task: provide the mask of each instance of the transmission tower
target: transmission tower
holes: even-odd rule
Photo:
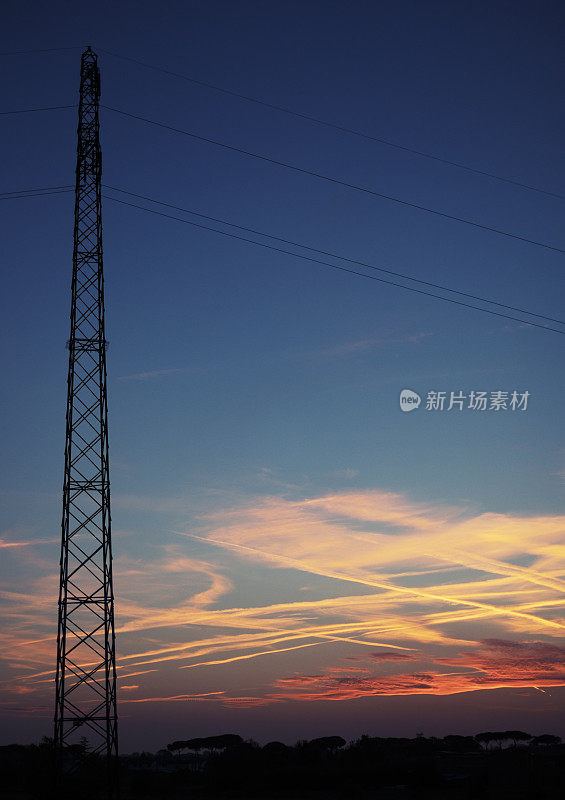
[[[96,56],[89,47],[82,55],[78,123],[70,338],[68,343],[69,355],[59,601],[54,741],[60,770],[74,771],[88,757],[92,762],[96,756],[106,760],[110,776],[114,775],[117,762],[117,725],[114,608],[112,569],[106,378],[101,207],[101,153],[99,141],[100,75]],[[113,778],[109,777],[110,796],[114,795]]]

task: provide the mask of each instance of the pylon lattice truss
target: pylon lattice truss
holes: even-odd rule
[[[54,737],[60,763],[72,767],[74,756],[81,749],[70,747],[84,737],[88,739],[90,753],[105,756],[110,764],[117,756],[117,725],[114,608],[112,569],[106,373],[101,208],[101,153],[99,141],[100,75],[95,54],[89,48],[82,54],[77,153],[72,288],[64,481],[57,656],[55,724]]]

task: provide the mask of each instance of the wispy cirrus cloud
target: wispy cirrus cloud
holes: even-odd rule
[[[225,693],[223,690],[193,694],[184,694],[168,696],[164,696],[137,698],[121,700],[121,703],[152,703],[157,702],[159,703],[168,702],[189,701],[187,700],[197,701],[216,700]]]
[[[117,377],[116,380],[121,381],[151,381],[187,371],[187,367],[179,367],[177,368],[166,368],[136,373]]]
[[[563,632],[563,623],[550,617],[532,614],[531,610],[507,601],[497,602],[499,590],[509,584],[517,590],[515,596],[531,595],[534,586],[545,587],[544,599],[551,597],[557,607],[563,602],[565,584],[558,573],[565,567],[565,546],[561,543],[565,525],[564,517],[474,514],[465,509],[425,506],[414,503],[399,495],[373,491],[329,495],[297,501],[268,498],[253,506],[208,515],[209,532],[200,538],[217,546],[231,549],[245,559],[266,562],[276,567],[292,568],[320,576],[376,588],[397,596],[399,603],[421,600],[431,605],[456,604],[474,609],[482,615],[512,618],[520,623],[527,620]],[[419,568],[424,579],[408,587],[393,577],[394,571],[404,572],[409,567]],[[454,571],[465,571],[465,579],[437,581],[433,571],[445,568],[447,562]],[[533,559],[530,567],[516,566],[513,562],[526,555]]]
[[[376,349],[384,349],[394,347],[401,345],[417,345],[434,334],[427,332],[417,332],[413,333],[378,337],[370,337],[343,343],[331,347],[309,352],[307,355],[313,358],[323,358],[342,357]]]
[[[7,541],[0,538],[0,549],[16,548],[23,547],[27,547],[35,545],[41,542],[31,540],[29,541]]]
[[[119,589],[119,676],[141,678],[127,693],[129,702],[180,702],[200,694],[233,709],[295,700],[350,699],[380,694],[445,694],[496,688],[562,685],[557,638],[563,636],[565,554],[563,517],[480,513],[469,508],[417,502],[402,494],[373,490],[348,491],[294,499],[280,496],[257,497],[219,507],[196,518],[197,534],[179,530],[173,542],[156,543],[152,560],[122,554],[114,563]],[[44,575],[29,583],[29,593],[13,588],[6,594],[9,608],[2,640],[5,656],[17,671],[16,682],[38,698],[52,680],[54,636],[36,635],[53,629],[45,609],[55,595],[57,575]],[[288,590],[286,600],[250,604],[241,576],[253,575],[258,587],[263,580],[266,598],[282,569],[295,576],[298,588],[307,572],[314,589]],[[237,684],[250,665],[263,676],[263,690],[245,698]],[[307,656],[326,666],[314,674],[285,674],[281,660],[299,665]],[[134,506],[170,514],[170,499],[135,498]],[[228,675],[232,690],[219,696],[215,683],[217,674]],[[189,498],[176,497],[176,512],[189,509]],[[230,602],[234,592],[248,599],[244,604]],[[167,694],[157,690],[160,681],[167,681]],[[193,691],[194,679],[203,690]],[[24,556],[28,548],[14,548]],[[194,542],[201,557],[194,557]]]
[[[361,661],[363,662],[369,660],[378,662],[393,661],[400,661],[413,660],[417,658],[419,654],[413,653],[412,654],[397,652],[385,652],[381,653],[377,652],[373,652],[366,655],[350,656],[345,660],[352,661]]]

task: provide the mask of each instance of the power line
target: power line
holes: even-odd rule
[[[5,200],[22,199],[42,196],[68,193],[74,190],[70,188],[68,189],[60,190],[34,193],[17,195],[8,197],[4,196],[0,196],[0,200]]]
[[[299,254],[277,247],[208,226],[151,209],[104,194],[105,198],[117,203],[163,217],[171,219],[200,229],[210,231],[226,237],[244,242],[330,268],[403,289],[440,300],[500,317],[541,329],[565,335],[565,331],[532,322],[489,309],[482,308],[465,302],[445,297],[423,290],[407,286],[388,280],[327,262],[322,260]]]
[[[565,199],[564,195],[534,186],[484,170],[476,168],[407,146],[351,128],[324,120],[318,117],[265,101],[204,81],[136,59],[101,48],[96,48],[101,52],[116,58],[124,60],[167,75],[182,79],[197,85],[252,103],[330,128],[390,147],[473,173],[545,195],[559,199]],[[8,56],[24,54],[36,54],[67,51],[81,49],[80,45],[66,47],[0,52],[0,56]],[[48,109],[32,109],[28,111],[53,110],[60,108],[69,108],[77,106],[61,106]],[[0,112],[4,114],[19,113],[25,112]]]
[[[43,194],[56,193],[59,191],[68,191],[74,188],[72,185],[60,185],[58,186],[54,186],[15,190],[4,192],[0,192],[0,198],[5,199],[17,199],[18,197],[35,196],[38,194]]]
[[[281,237],[188,209],[104,183],[104,188],[112,190],[186,213],[244,231],[272,239],[290,245],[391,275],[423,285],[435,288],[527,315],[564,325],[565,321],[486,298],[420,279],[382,267]],[[545,326],[501,314],[469,304],[463,303],[428,292],[421,291],[398,283],[381,279],[341,267],[284,250],[196,223],[134,204],[126,202],[105,194],[106,198],[122,204],[204,229],[280,252],[364,277],[370,278],[411,291],[413,291],[460,305],[511,319],[548,330],[556,330]],[[69,184],[60,186],[15,190],[8,192],[0,192],[0,199],[15,199],[65,193],[74,190]]]
[[[473,221],[392,196],[384,194],[368,188],[351,183],[263,155],[252,152],[239,147],[222,142],[140,116],[102,104],[101,107],[118,114],[158,127],[234,152],[269,163],[337,185],[390,201],[403,206],[412,208],[444,218],[494,233],[556,252],[565,253],[565,250],[551,245],[524,237]]]
[[[565,199],[565,195],[559,194],[490,172],[471,167],[467,165],[399,144],[390,140],[374,136],[361,131],[327,121],[317,117],[233,91],[217,85],[166,69],[155,66],[143,61],[109,51],[98,47],[99,51],[116,58],[131,62],[149,69],[166,74],[221,93],[302,119],[349,134],[432,160],[525,189],[560,199]]]
[[[187,209],[142,195],[105,184],[105,188],[139,198],[248,232],[338,259],[370,269],[379,271],[421,284],[453,293],[523,314],[565,325],[564,321],[451,288],[419,279],[381,267],[280,237]],[[272,246],[171,215],[121,200],[106,194],[103,196],[115,202],[225,236],[328,267],[360,276],[445,301],[557,333],[565,333],[556,329],[466,303],[367,274]],[[0,193],[0,199],[16,199],[62,193],[72,191],[72,185],[37,189],[14,190],[10,192]]]
[[[438,289],[521,313],[565,325],[565,321],[533,312],[458,290],[439,284],[420,279],[382,267],[374,265],[355,259],[284,238],[225,220],[155,199],[151,197],[129,191],[107,184],[103,184],[104,188],[115,191],[169,208],[187,213],[203,219],[215,222],[247,232],[265,237],[310,251],[391,275],[423,285]]]
[[[5,52],[0,52],[0,56],[8,56],[24,54],[38,54],[52,52],[66,51],[78,49],[82,49],[82,47],[78,45],[74,46],[42,49],[35,49],[15,51]]]
[[[33,113],[38,112],[58,110],[76,108],[76,104],[72,104],[70,105],[64,105],[49,107],[41,107],[29,109],[21,109],[9,111],[4,111],[0,112],[0,115],[13,115],[27,113]]]

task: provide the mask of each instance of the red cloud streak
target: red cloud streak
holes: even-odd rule
[[[400,695],[421,694],[442,695],[496,688],[558,686],[565,685],[565,648],[539,641],[523,642],[490,639],[482,642],[481,649],[451,656],[430,658],[421,653],[415,656],[392,653],[377,653],[369,655],[363,661],[411,660],[433,662],[434,666],[453,666],[458,671],[442,672],[434,668],[419,672],[383,676],[367,674],[367,669],[361,668],[356,672],[349,667],[341,671],[333,669],[324,674],[294,676],[277,680],[272,686],[279,691],[267,695],[260,703],[288,700],[305,701],[338,701],[378,695]],[[253,705],[253,698],[248,698],[248,705]],[[359,660],[354,656],[348,660]]]

